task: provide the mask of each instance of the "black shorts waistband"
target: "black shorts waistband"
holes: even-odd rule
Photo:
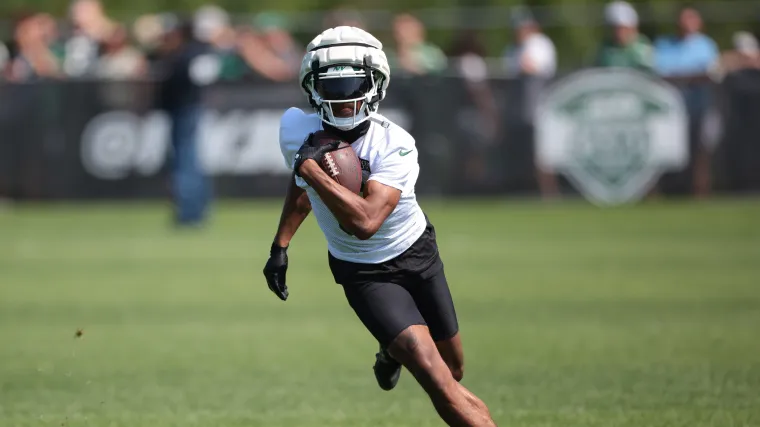
[[[424,279],[431,277],[439,271],[443,266],[439,253],[434,226],[427,219],[427,224],[423,233],[411,247],[393,259],[381,263],[371,264],[356,263],[338,259],[328,252],[329,264],[336,283],[344,285],[354,283],[365,283],[371,281],[392,281],[399,278],[414,276]]]

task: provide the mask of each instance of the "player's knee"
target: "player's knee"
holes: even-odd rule
[[[418,334],[414,326],[412,326],[402,332],[394,341],[389,348],[392,356],[401,363],[410,368],[422,371],[428,371],[432,369],[433,363],[433,352]]]
[[[451,374],[448,367],[441,358],[431,338],[426,339],[412,327],[401,334],[390,347],[391,355],[406,367],[429,393],[438,393],[443,391],[446,386],[448,376],[450,382]]]

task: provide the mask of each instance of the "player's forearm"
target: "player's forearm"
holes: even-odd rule
[[[300,226],[311,211],[311,205],[308,199],[306,192],[295,184],[295,180],[292,176],[287,192],[274,243],[281,247],[287,247]]]
[[[321,199],[334,215],[340,224],[347,230],[359,238],[364,239],[371,237],[379,227],[378,220],[381,212],[373,204],[339,184],[331,178],[313,161],[306,161],[300,171],[302,177],[319,195]]]

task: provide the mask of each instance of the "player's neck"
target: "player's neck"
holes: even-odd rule
[[[349,143],[353,143],[361,137],[365,135],[369,129],[371,122],[370,120],[366,120],[360,124],[356,127],[350,130],[342,130],[330,125],[326,123],[323,124],[324,129],[329,132],[337,136],[341,139]]]

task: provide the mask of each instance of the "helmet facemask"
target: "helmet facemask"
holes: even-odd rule
[[[380,98],[379,91],[382,86],[382,74],[374,71],[366,65],[360,67],[353,64],[337,64],[315,69],[303,80],[304,89],[310,94],[311,104],[316,110],[322,121],[336,128],[343,130],[350,130],[369,119],[372,113],[377,111]],[[340,113],[336,114],[336,108],[342,108],[341,104],[348,104],[352,114],[343,117]]]

